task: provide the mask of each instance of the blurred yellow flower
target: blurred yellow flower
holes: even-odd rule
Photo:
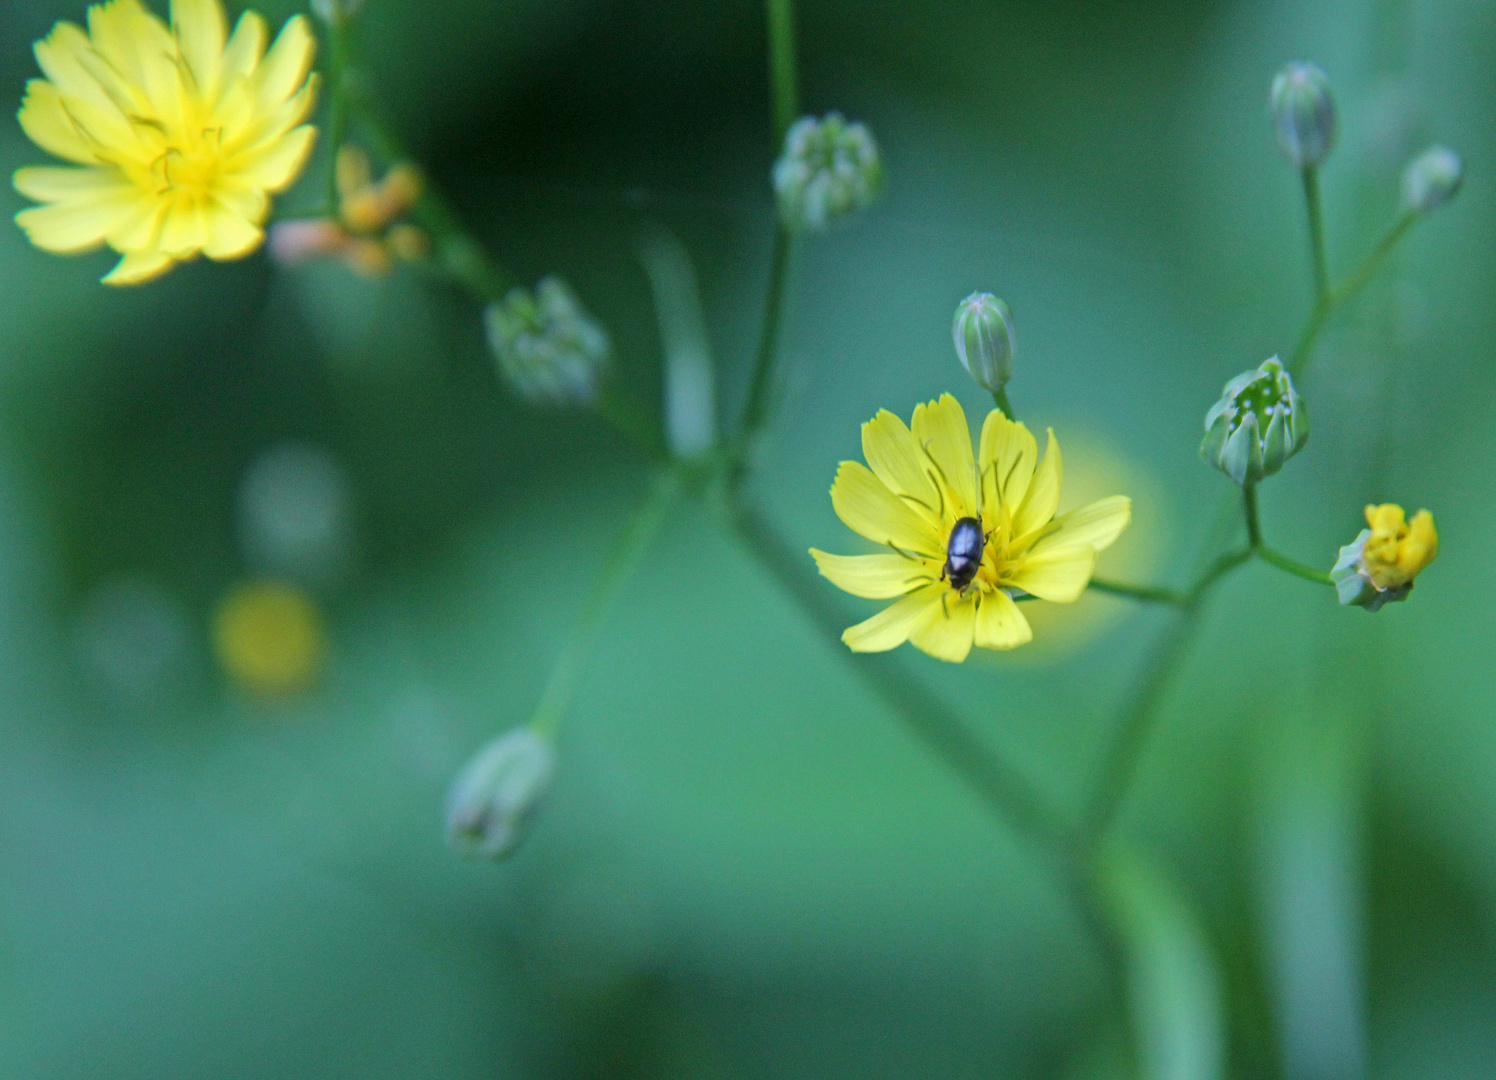
[[[257,694],[276,696],[295,694],[310,688],[321,670],[326,651],[326,635],[321,614],[311,599],[301,590],[282,582],[265,581],[240,584],[224,596],[215,612],[213,628],[215,650],[222,668],[232,680]]]
[[[201,253],[216,261],[242,258],[260,247],[271,195],[286,189],[300,173],[312,148],[316,129],[301,123],[313,105],[316,78],[309,74],[315,43],[306,17],[292,17],[268,52],[266,22],[255,12],[246,12],[229,38],[221,0],[172,0],[170,27],[135,0],[111,0],[88,8],[88,30],[62,21],[34,49],[45,78],[31,80],[18,118],[26,134],[41,148],[80,167],[23,167],[13,177],[17,191],[45,205],[21,211],[16,220],[36,246],[63,255],[109,246],[123,257],[104,282],[119,285],[142,283]]]
[[[1109,546],[1130,522],[1131,504],[1127,497],[1112,495],[1055,518],[1062,477],[1062,458],[1052,430],[1041,462],[1035,437],[1022,425],[994,410],[986,417],[976,458],[964,412],[954,397],[945,394],[938,401],[916,407],[911,427],[886,410],[862,426],[863,450],[869,466],[843,461],[830,494],[838,516],[854,531],[891,549],[889,554],[842,556],[811,550],[823,575],[848,593],[872,599],[900,598],[894,605],[843,633],[843,641],[856,652],[886,651],[908,640],[928,654],[950,662],[964,662],[972,647],[1009,650],[1030,641],[1033,633],[1014,599],[1025,594],[1063,604],[1077,600],[1089,582],[1097,552]]]

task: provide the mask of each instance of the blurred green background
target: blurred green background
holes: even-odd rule
[[[140,290],[105,290],[108,255],[55,259],[0,231],[0,1075],[31,1078],[1124,1077],[1118,1023],[1094,937],[1039,858],[912,739],[699,501],[682,503],[604,625],[563,738],[560,782],[524,848],[502,866],[462,863],[442,843],[442,799],[451,774],[488,738],[528,717],[586,586],[647,476],[646,462],[585,414],[528,411],[500,388],[471,302],[406,270],[372,283],[335,266],[189,265]],[[1415,231],[1383,278],[1335,322],[1307,385],[1316,436],[1262,497],[1268,536],[1300,558],[1327,567],[1370,499],[1435,511],[1444,551],[1411,600],[1371,618],[1300,582],[1251,565],[1223,587],[1165,709],[1121,830],[1161,882],[1134,890],[1137,919],[1190,950],[1226,1006],[1225,1076],[1320,1079],[1496,1077],[1496,740],[1490,648],[1496,230],[1496,6],[1480,0],[802,3],[803,102],[868,122],[886,157],[886,197],[852,226],[804,245],[794,275],[779,418],[762,451],[753,494],[796,546],[854,551],[825,494],[838,460],[859,455],[858,423],[949,391],[985,412],[949,346],[950,311],[973,288],[1004,295],[1019,321],[1018,411],[1063,441],[1072,501],[1121,489],[1137,497],[1136,524],[1112,571],[1182,582],[1227,482],[1196,459],[1201,417],[1227,377],[1291,346],[1309,305],[1302,202],[1266,118],[1267,83],[1284,60],[1314,59],[1336,82],[1344,136],[1324,175],[1333,271],[1346,273],[1393,216],[1401,163],[1435,138],[1464,153],[1470,177],[1461,198]],[[746,0],[369,1],[359,32],[371,85],[423,163],[518,280],[562,272],[611,330],[626,388],[657,400],[659,343],[636,238],[661,223],[680,234],[697,263],[729,415],[740,400],[756,332],[772,219],[762,10]],[[1161,613],[1094,597],[1041,625],[1033,648],[951,669],[908,649],[895,656],[1065,806],[1079,805]],[[330,656],[315,689],[286,701],[256,699],[213,662],[210,620],[225,591],[263,570],[254,508],[283,497],[327,508],[333,556],[303,568],[328,621]],[[82,0],[0,3],[0,78],[18,104],[36,40]],[[14,124],[0,127],[0,166],[42,161]],[[1210,1043],[1209,994],[1188,991],[1180,1022]],[[839,596],[850,624],[874,606]],[[286,205],[316,199],[315,173]]]

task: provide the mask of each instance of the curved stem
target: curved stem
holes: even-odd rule
[[[1263,539],[1260,524],[1258,504],[1255,485],[1246,485],[1243,490],[1245,511],[1251,552],[1266,562],[1288,573],[1316,583],[1333,586],[1334,582],[1327,572],[1320,571],[1297,561],[1270,548]]]
[[[1188,602],[1187,595],[1177,590],[1166,587],[1139,585],[1115,581],[1103,578],[1091,577],[1088,587],[1099,592],[1144,602],[1151,602],[1182,606]]]
[[[570,704],[585,656],[611,601],[632,573],[680,491],[683,480],[682,468],[670,466],[659,471],[650,483],[648,492],[633,512],[603,564],[582,605],[567,641],[552,668],[547,684],[533,715],[532,725],[544,734],[554,735]]]

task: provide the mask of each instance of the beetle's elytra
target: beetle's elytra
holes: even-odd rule
[[[971,583],[981,564],[986,540],[981,522],[976,518],[966,517],[958,520],[952,529],[947,546],[947,558],[942,571],[953,588],[964,591]]]

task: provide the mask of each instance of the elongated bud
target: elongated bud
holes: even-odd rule
[[[358,15],[364,4],[364,0],[311,0],[311,6],[315,15],[329,25],[336,26],[345,25]]]
[[[862,123],[848,123],[841,114],[833,111],[822,118],[802,117],[787,132],[782,153],[771,174],[782,221],[793,231],[822,231],[837,221],[868,207],[875,199],[881,186],[882,168],[878,148],[868,129]]]
[[[994,394],[1003,389],[1012,376],[1015,339],[1011,311],[1005,302],[989,293],[974,292],[958,304],[953,322],[953,338],[958,358],[975,382]]]
[[[611,359],[611,343],[604,327],[587,312],[571,288],[561,279],[552,275],[541,280],[533,292],[522,288],[512,289],[502,301],[491,303],[485,313],[488,340],[506,382],[531,403],[546,405],[584,405],[592,403]]]
[[[466,856],[498,860],[507,857],[519,846],[529,823],[551,787],[557,767],[554,743],[527,725],[511,731],[487,744],[456,777],[448,796],[446,828],[450,846]]]
[[[1331,151],[1337,134],[1337,110],[1329,81],[1322,71],[1313,64],[1295,61],[1285,65],[1274,78],[1270,94],[1270,106],[1279,145],[1286,157],[1300,170],[1318,167]]]
[[[1441,145],[1434,145],[1410,162],[1404,171],[1402,185],[1404,203],[1409,210],[1421,214],[1428,213],[1451,201],[1459,191],[1464,177],[1464,164],[1457,153]]]
[[[1226,384],[1221,398],[1207,413],[1201,455],[1208,463],[1225,472],[1239,484],[1251,484],[1279,471],[1285,462],[1306,445],[1310,430],[1306,407],[1293,386],[1292,378],[1275,356],[1256,369],[1241,374]]]

